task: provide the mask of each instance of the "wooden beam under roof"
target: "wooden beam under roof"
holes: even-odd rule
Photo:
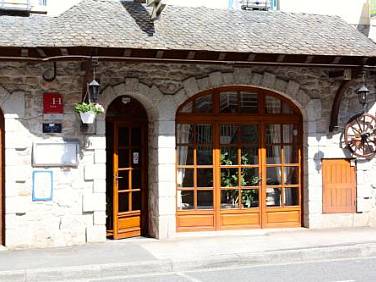
[[[44,57],[43,58],[47,57],[47,56],[45,52],[42,48],[37,48],[36,50],[40,56],[40,57]]]
[[[314,57],[315,56],[310,55],[306,57],[305,63],[311,63],[313,61]]]
[[[28,57],[29,55],[29,50],[25,48],[22,48],[21,51],[21,57]]]
[[[189,51],[187,55],[187,59],[189,60],[193,60],[195,58],[196,54],[196,52],[194,51]]]
[[[285,59],[286,55],[280,55],[278,56],[276,61],[279,62],[283,62]]]
[[[156,54],[156,58],[160,58],[159,59],[163,58],[164,54],[164,51],[162,50],[158,50]]]
[[[227,55],[225,52],[221,52],[220,54],[219,52],[218,59],[220,61],[226,60],[225,59]]]
[[[68,56],[69,54],[69,52],[67,48],[60,48],[61,55],[64,56]]]
[[[131,49],[124,49],[123,56],[124,57],[131,57],[132,51]]]
[[[252,53],[248,56],[248,59],[246,60],[250,61],[254,61],[256,57],[256,54]]]

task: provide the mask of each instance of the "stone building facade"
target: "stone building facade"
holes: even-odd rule
[[[81,100],[82,73],[79,62],[57,62],[57,79],[48,83],[41,78],[41,74],[50,66],[46,63],[0,63],[0,104],[5,120],[5,235],[7,247],[40,247],[73,245],[106,240],[106,131],[105,114],[97,116],[95,134],[83,134],[80,129],[79,117],[73,110],[73,105]],[[191,97],[205,90],[232,85],[251,86],[272,91],[286,98],[299,107],[303,117],[303,138],[304,196],[302,203],[304,212],[302,226],[312,228],[320,228],[346,226],[368,226],[376,224],[376,183],[373,175],[376,170],[376,160],[357,161],[357,192],[355,213],[327,214],[322,213],[322,181],[321,158],[348,158],[350,153],[343,146],[342,129],[330,134],[328,128],[332,103],[339,84],[338,80],[328,77],[329,68],[311,67],[277,67],[259,66],[239,67],[217,64],[156,64],[144,63],[130,64],[101,61],[96,72],[102,83],[102,92],[99,102],[106,108],[118,97],[126,95],[139,101],[145,107],[148,117],[148,137],[149,141],[148,160],[148,217],[149,235],[160,239],[171,238],[176,235],[176,185],[175,120],[178,107]],[[44,168],[53,171],[54,179],[53,200],[48,202],[32,202],[32,172],[38,168],[32,166],[33,143],[47,140],[60,141],[73,138],[80,140],[79,165],[73,168]],[[62,93],[64,103],[63,130],[61,134],[41,134],[41,123],[46,120],[42,110],[42,94],[48,91],[56,91]],[[354,90],[349,88],[341,105],[339,127],[343,127],[349,118],[360,110]],[[369,111],[373,114],[376,110],[374,101]]]
[[[137,2],[105,0],[84,0],[58,17],[3,15],[0,19],[0,76],[0,163],[0,243],[10,248],[66,246],[144,235],[160,239],[173,238],[178,232],[189,231],[262,228],[372,226],[376,224],[376,183],[373,175],[376,170],[375,158],[356,158],[345,145],[344,128],[350,119],[362,111],[356,93],[362,85],[375,92],[373,70],[376,66],[376,45],[338,17],[274,12],[249,12],[167,6],[163,11],[163,17],[153,22],[150,17],[151,9]],[[94,78],[100,82],[101,89],[98,101],[104,108],[105,113],[97,115],[94,125],[84,126],[74,108],[76,103],[86,101],[89,83]],[[362,128],[354,127],[349,146],[367,148],[362,153],[372,153],[376,146],[374,138],[376,125],[364,119]],[[52,113],[46,97],[63,100],[63,109]],[[373,96],[365,109],[374,117],[376,109]],[[326,170],[326,165],[338,160],[334,170]]]

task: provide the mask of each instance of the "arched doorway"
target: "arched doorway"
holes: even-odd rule
[[[4,179],[5,173],[5,156],[4,151],[5,141],[4,116],[2,111],[0,109],[0,168],[1,166],[0,175],[0,245],[5,245],[5,183]]]
[[[146,111],[140,102],[133,98],[125,96],[121,96],[114,100],[108,108],[106,116],[107,166],[107,191],[106,195],[107,207],[107,236],[114,239],[121,239],[143,235],[147,235],[147,159],[148,135],[147,124],[148,120]]]
[[[297,227],[302,225],[302,116],[298,108],[285,98],[273,92],[251,87],[224,87],[204,92],[191,98],[178,108],[176,119],[177,179],[177,231],[208,230],[215,230],[241,228],[287,227]]]

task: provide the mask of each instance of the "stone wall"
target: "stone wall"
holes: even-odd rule
[[[57,62],[57,78],[52,82],[45,82],[42,78],[42,73],[50,68],[52,64],[2,63],[0,65],[0,105],[5,117],[6,189],[6,246],[11,247],[33,247],[62,246],[102,241],[106,239],[105,220],[106,162],[105,115],[99,116],[96,125],[96,134],[84,135],[80,131],[78,118],[72,109],[74,103],[80,101],[83,75],[79,62]],[[126,95],[134,97],[144,105],[149,117],[149,229],[152,236],[159,238],[169,238],[175,235],[176,190],[175,185],[175,115],[177,107],[190,97],[204,90],[225,85],[250,85],[272,90],[290,99],[301,109],[304,120],[304,195],[304,222],[307,227],[359,226],[376,224],[376,183],[370,175],[376,171],[375,160],[358,162],[357,170],[358,180],[357,202],[358,214],[322,214],[322,190],[321,157],[342,158],[348,155],[341,142],[341,130],[331,135],[328,131],[331,104],[341,81],[327,78],[329,69],[293,67],[269,67],[259,66],[240,68],[227,65],[145,64],[101,62],[97,71],[103,89],[100,102],[107,108],[116,97]],[[77,138],[80,142],[80,160],[77,168],[47,168],[54,173],[54,193],[52,202],[32,202],[32,170],[31,156],[33,142],[46,140],[58,141],[64,138]],[[42,94],[48,91],[63,93],[64,105],[63,132],[59,134],[42,134]],[[358,104],[353,92],[349,90],[340,110],[340,126],[344,126],[349,117],[358,111]]]

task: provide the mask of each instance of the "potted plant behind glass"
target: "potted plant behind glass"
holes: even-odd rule
[[[94,122],[96,115],[104,112],[104,110],[103,106],[97,103],[85,102],[79,102],[81,103],[76,103],[74,106],[74,111],[80,114],[81,119],[84,124],[91,124]]]

